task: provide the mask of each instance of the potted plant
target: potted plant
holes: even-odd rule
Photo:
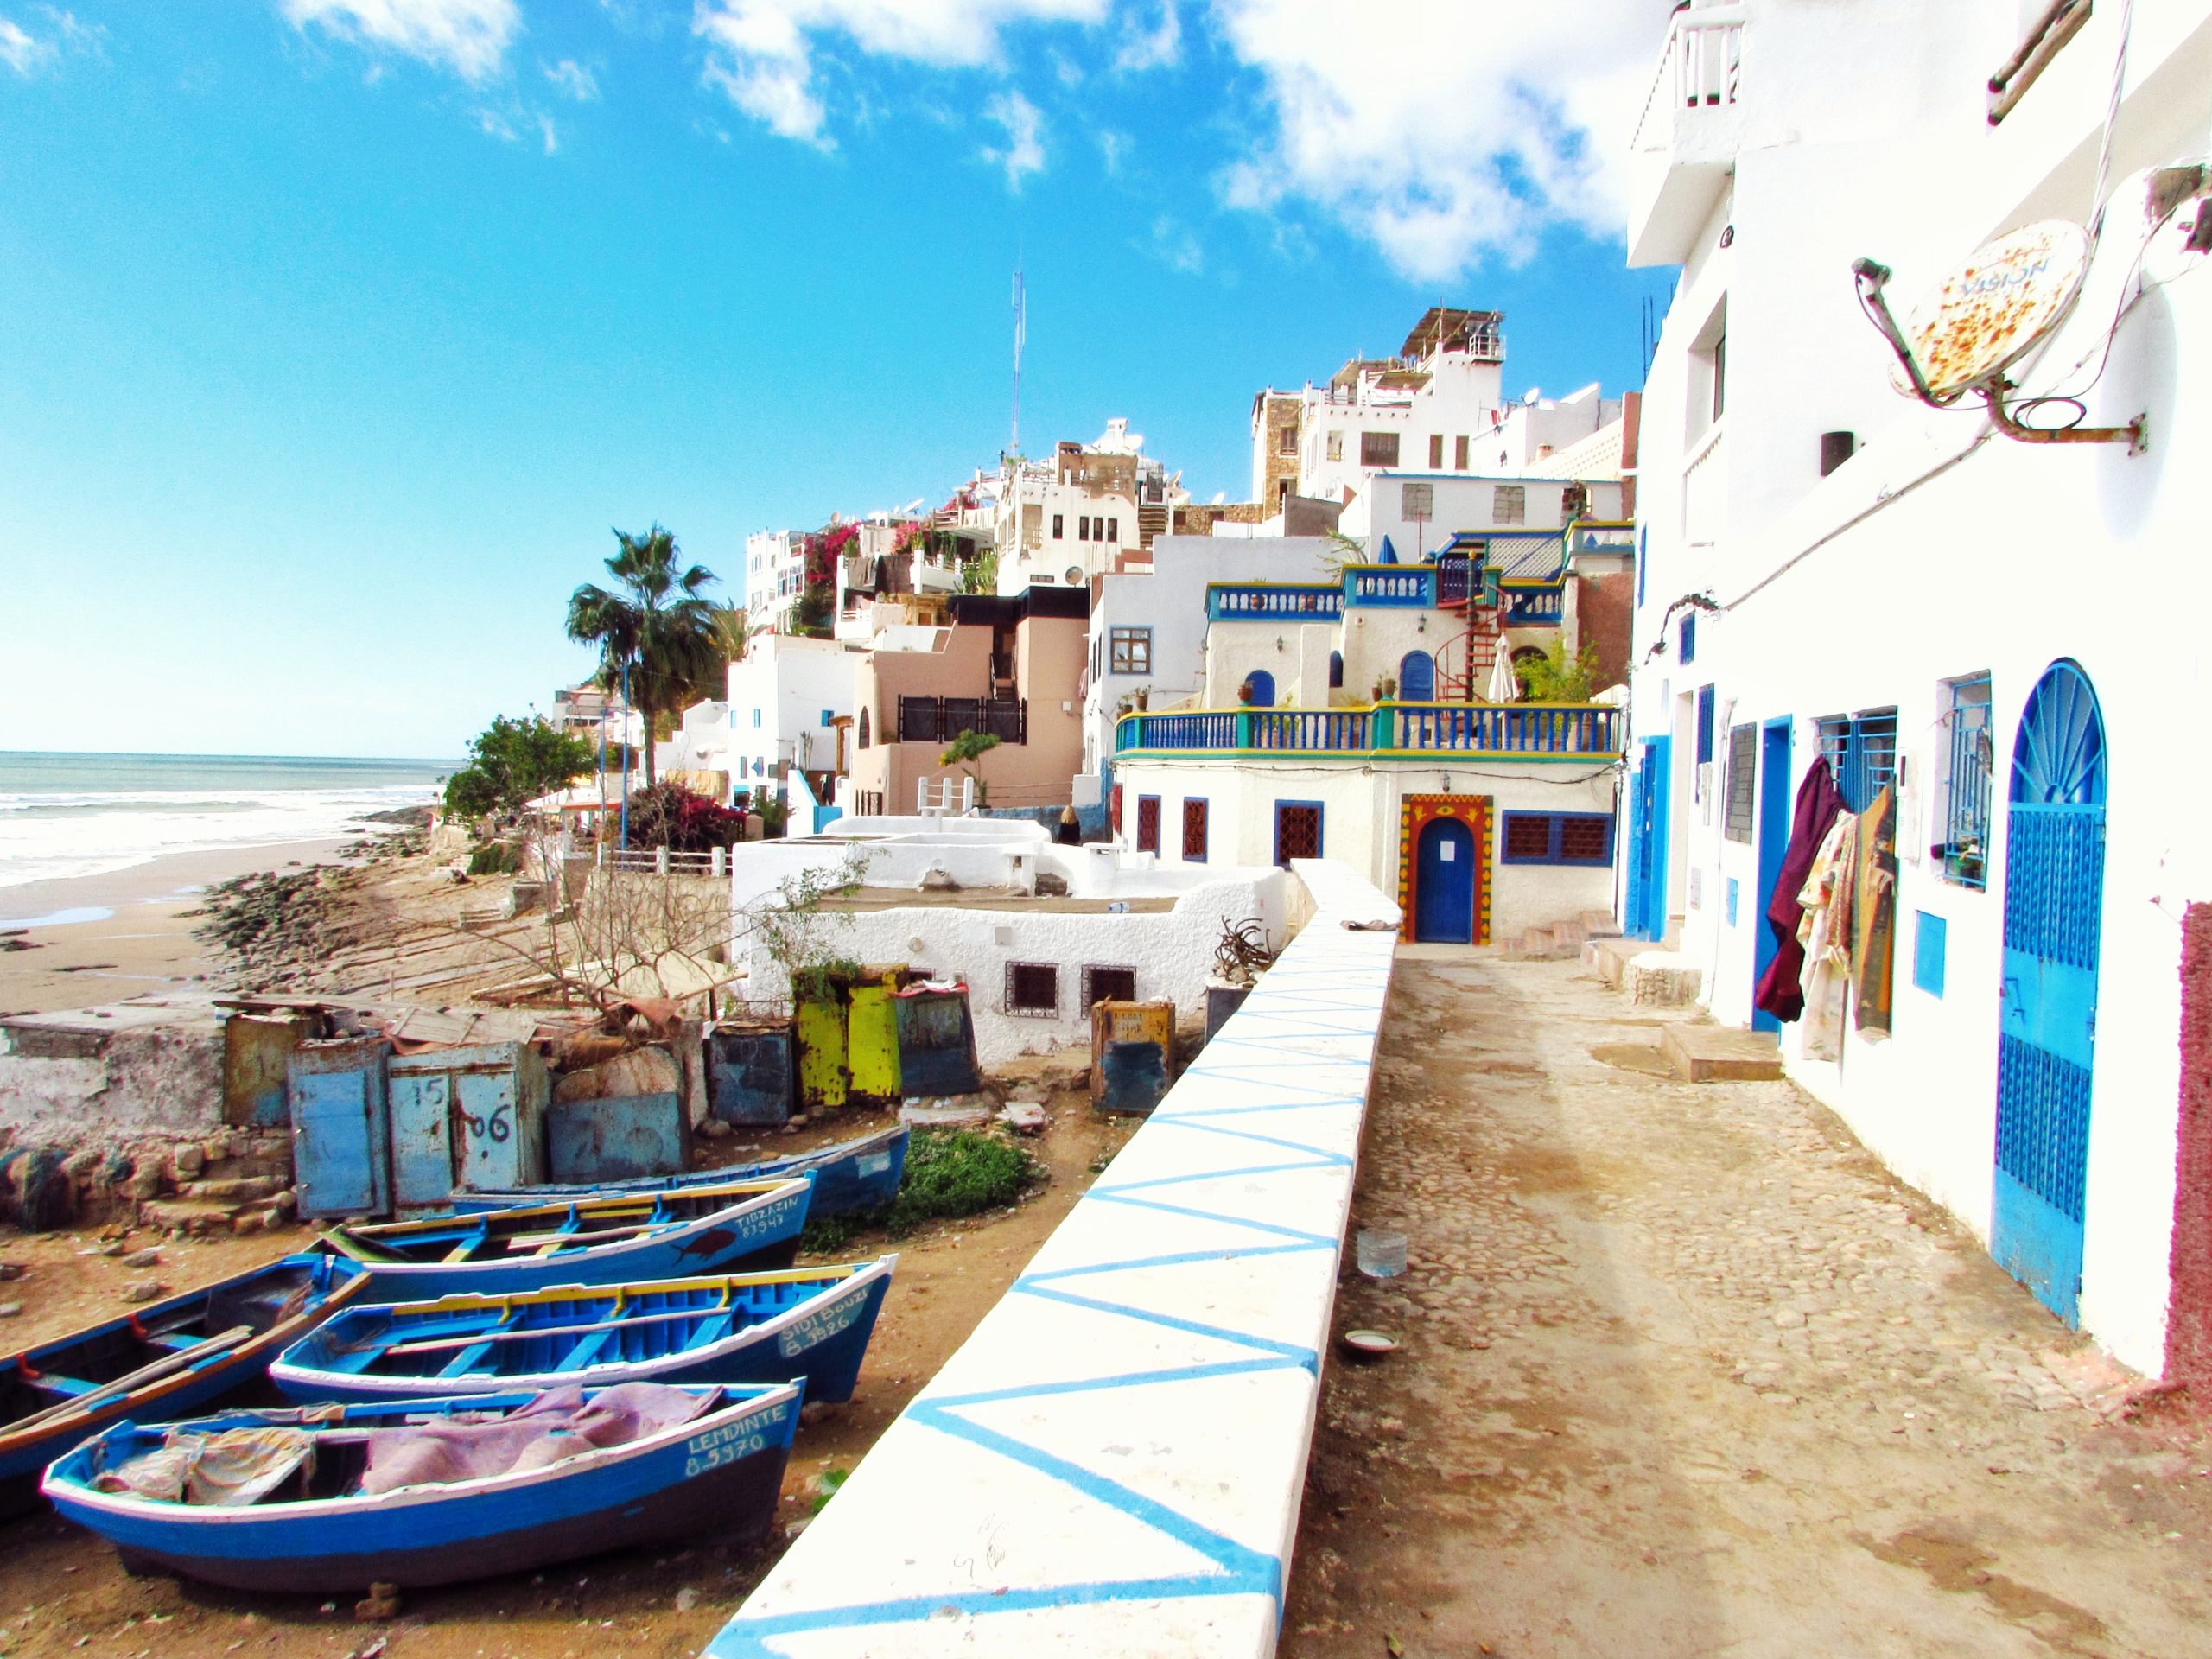
[[[1138,687],[1131,694],[1135,709],[1142,712],[1147,709],[1150,687],[1148,683]]]
[[[1240,684],[1237,690],[1237,696],[1240,704],[1248,707],[1254,704],[1256,696],[1256,688],[1252,679],[1248,677]]]
[[[1397,682],[1395,677],[1385,675],[1376,680],[1373,688],[1372,700],[1378,702],[1394,699],[1397,690]]]

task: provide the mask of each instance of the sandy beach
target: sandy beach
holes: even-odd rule
[[[17,937],[33,949],[0,950],[0,1014],[76,1007],[200,982],[219,969],[219,953],[192,938],[200,890],[211,883],[252,872],[333,860],[351,837],[180,853],[117,872],[0,887],[0,933],[12,933],[23,921],[77,912],[109,912],[104,918],[32,926]]]

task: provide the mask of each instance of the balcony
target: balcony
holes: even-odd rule
[[[1508,580],[1500,583],[1503,605],[1502,622],[1507,627],[1559,627],[1564,623],[1564,582],[1535,582]]]
[[[1341,616],[1344,601],[1342,588],[1334,584],[1210,583],[1206,595],[1208,621],[1327,621]]]
[[[1346,594],[1352,606],[1412,608],[1436,608],[1439,603],[1438,571],[1434,565],[1374,565],[1351,567],[1346,573]]]
[[[1606,704],[1475,704],[1386,702],[1363,709],[1250,709],[1125,715],[1116,727],[1116,757],[1260,757],[1285,754],[1355,759],[1443,755],[1541,761],[1617,760],[1620,753],[1620,710]]]
[[[1631,267],[1683,264],[1727,184],[1744,134],[1740,92],[1744,6],[1701,3],[1675,13],[1632,143],[1628,237]]]

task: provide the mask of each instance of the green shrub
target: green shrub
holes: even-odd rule
[[[470,876],[517,873],[520,868],[519,850],[512,843],[504,842],[491,842],[479,846],[472,852],[467,871]]]
[[[844,1249],[862,1231],[880,1229],[894,1239],[906,1236],[926,1220],[964,1217],[1014,1203],[1042,1173],[1027,1151],[1002,1135],[966,1129],[921,1129],[912,1135],[899,1192],[890,1204],[873,1211],[810,1219],[801,1235],[801,1249],[813,1255],[833,1255]]]

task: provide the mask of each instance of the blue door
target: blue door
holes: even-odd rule
[[[1259,708],[1273,708],[1275,701],[1275,683],[1272,673],[1262,670],[1255,670],[1246,677],[1246,683],[1250,687],[1249,706]]]
[[[1670,791],[1669,766],[1670,739],[1662,737],[1644,740],[1643,760],[1637,776],[1632,830],[1634,853],[1630,928],[1633,936],[1653,941],[1662,941],[1667,931],[1668,812]]]
[[[2078,1325],[2099,968],[2105,830],[2106,757],[2102,721],[2092,686],[2077,666],[2064,660],[2051,666],[2030,695],[2016,738],[2009,787],[1992,1251],[1998,1262],[2071,1325]]]
[[[1792,826],[1791,770],[1791,721],[1788,717],[1768,721],[1763,729],[1758,777],[1758,863],[1757,907],[1749,919],[1755,938],[1754,986],[1764,976],[1779,946],[1766,916],[1778,881]],[[1778,1032],[1779,1021],[1764,1010],[1754,1010],[1752,1029]]]
[[[387,1072],[390,1047],[381,1038],[313,1043],[295,1050],[288,1062],[287,1078],[299,1214],[307,1217],[389,1213],[391,1204]]]
[[[1408,702],[1425,702],[1433,700],[1434,696],[1434,665],[1433,658],[1426,652],[1414,651],[1405,654],[1402,660],[1399,678],[1399,697]]]
[[[1436,819],[1420,830],[1416,854],[1416,890],[1414,938],[1418,942],[1472,943],[1474,935],[1474,904],[1476,891],[1476,842],[1469,826],[1455,819]]]

